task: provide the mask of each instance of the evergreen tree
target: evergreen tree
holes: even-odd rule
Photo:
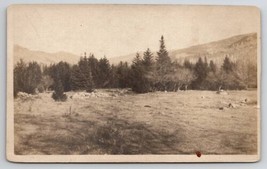
[[[101,87],[101,82],[100,82],[101,80],[99,74],[100,70],[99,69],[99,62],[97,58],[95,58],[94,54],[90,54],[89,58],[88,59],[88,64],[90,68],[92,77],[93,77],[93,81],[96,88]]]
[[[137,53],[136,56],[133,61],[131,68],[131,86],[132,90],[138,93],[142,93],[149,92],[150,90],[150,84],[147,78],[146,79],[146,75],[148,71],[145,65],[145,63],[149,63],[147,62],[146,62],[142,59],[140,57],[139,53]]]
[[[194,68],[194,63],[193,65],[190,61],[186,59],[186,61],[185,59],[183,65],[185,68],[189,68],[187,69],[193,70]]]
[[[250,62],[246,65],[247,69],[247,87],[250,88],[257,88],[257,78],[258,80],[257,75],[257,63]]]
[[[217,67],[215,63],[214,64],[213,60],[210,60],[209,66],[210,70],[210,71],[215,73],[217,71]]]
[[[30,62],[27,68],[26,73],[26,83],[24,85],[24,90],[23,92],[29,93],[31,94],[35,94],[37,87],[41,81],[42,77],[42,74],[40,66],[37,62]]]
[[[168,84],[167,77],[171,70],[172,65],[171,64],[171,60],[169,56],[165,46],[164,38],[165,37],[161,36],[160,44],[160,48],[158,52],[157,53],[158,56],[156,60],[156,79],[156,86],[158,90],[163,90],[163,91],[168,89]]]
[[[132,62],[132,63],[137,65],[142,64],[143,61],[139,53],[136,53],[136,55]]]
[[[98,86],[101,88],[106,87],[108,86],[110,81],[111,69],[108,59],[105,57],[100,59],[98,65],[99,71],[98,84],[99,82]]]
[[[195,72],[197,76],[198,79],[200,80],[204,80],[206,77],[208,72],[208,68],[206,62],[203,62],[202,58],[200,57],[198,61],[195,65]]]
[[[234,63],[230,61],[230,59],[226,56],[224,60],[223,64],[219,70],[215,69],[215,71],[212,70],[212,65],[210,62],[210,67],[211,71],[209,73],[207,77],[207,81],[206,85],[208,88],[206,89],[213,90],[222,90],[220,89],[230,90],[235,89],[233,90],[241,89],[245,89],[246,87],[246,83],[244,83],[244,79],[242,77],[242,72],[240,75],[240,72]]]
[[[14,96],[17,96],[17,93],[21,91],[25,92],[26,78],[27,78],[26,75],[27,66],[22,59],[15,65],[14,72]]]
[[[153,58],[153,54],[151,53],[149,48],[144,52],[143,59],[143,65],[145,70],[144,74],[145,82],[147,83],[145,89],[146,87],[146,91],[151,91],[155,90],[155,78],[156,80],[155,75],[156,77],[155,70],[155,62]]]
[[[18,92],[25,92],[29,94],[35,94],[38,86],[40,83],[42,78],[42,74],[40,66],[37,62],[31,62],[27,65],[22,61],[24,60],[20,60],[19,64],[18,62],[14,69],[14,96],[16,96]]]
[[[206,69],[206,71],[209,71],[208,66],[209,66],[206,55],[204,58],[204,66]]]
[[[82,90],[86,89],[84,87],[84,78],[80,69],[78,65],[75,65],[72,67],[70,80],[71,84],[71,89],[75,91],[78,90]]]
[[[93,78],[91,71],[92,70],[89,70],[88,75],[88,77],[86,79],[86,87],[85,85],[86,92],[89,92],[90,93],[94,91],[94,87]]]
[[[69,91],[71,90],[70,83],[70,79],[71,69],[70,65],[66,62],[61,62],[63,61],[59,62],[56,66],[57,71],[59,74],[60,79],[62,83],[64,90],[65,91]]]
[[[81,80],[83,88],[84,89],[88,92],[92,92],[94,87],[94,85],[93,78],[91,70],[91,65],[89,64],[89,60],[88,60],[85,55],[83,58],[81,58],[78,64],[82,80]],[[93,56],[92,57],[93,59]]]
[[[195,64],[194,69],[195,74],[196,78],[194,82],[193,83],[193,88],[198,89],[203,89],[206,87],[202,84],[206,78],[208,74],[209,69],[208,66],[207,60],[206,57],[204,62],[200,56],[199,59],[197,63]]]
[[[161,36],[160,44],[160,48],[158,52],[157,53],[158,57],[157,58],[157,63],[160,64],[170,64],[171,62],[171,60],[166,49],[165,44],[164,38],[165,37]]]
[[[43,75],[49,75],[54,81],[55,82],[57,77],[58,78],[60,78],[62,84],[65,92],[71,90],[70,82],[71,72],[71,67],[69,63],[61,61],[62,62],[56,63],[58,64],[53,64],[48,67],[45,66],[44,69]],[[55,88],[55,84],[53,84],[52,87],[53,90]],[[57,76],[57,74],[59,74],[58,77]]]
[[[121,88],[125,88],[130,87],[130,69],[127,62],[123,62],[121,61],[118,65],[116,69],[116,73],[118,82],[118,87]]]
[[[78,61],[78,65],[74,65],[72,69],[71,76],[71,86],[73,90],[85,90],[88,92],[92,92],[94,88],[94,84],[92,75],[91,70],[88,59],[87,59],[86,56],[82,57],[81,56],[79,63]]]
[[[108,86],[106,87],[113,88],[118,88],[119,87],[118,78],[117,71],[117,67],[115,65],[111,65],[110,75],[109,82]]]
[[[236,64],[232,62],[228,56],[226,56],[224,60],[222,67],[221,65],[221,70],[219,75],[217,76],[218,80],[223,88],[226,89],[244,89],[248,86],[247,85],[245,82],[245,80],[240,73]]]
[[[218,88],[217,79],[218,81],[217,77],[218,78],[217,76],[221,73],[217,72],[221,70],[217,70],[217,66],[216,65],[213,61],[214,60],[210,60],[209,65],[208,69],[209,67],[208,73],[202,84],[202,86],[205,86],[205,89],[212,90],[217,90]]]
[[[153,68],[154,63],[153,58],[153,54],[151,52],[149,48],[144,52],[143,57],[143,64],[147,70],[151,71]]]
[[[234,68],[234,63],[230,61],[229,57],[227,56],[226,56],[223,63],[222,68],[226,73],[228,73],[233,72]]]
[[[56,78],[55,85],[55,89],[52,95],[52,98],[56,101],[66,101],[67,99],[66,93],[65,95],[64,92],[64,88],[61,81],[59,73],[58,72],[56,76],[55,80]]]

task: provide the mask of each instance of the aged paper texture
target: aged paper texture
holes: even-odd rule
[[[260,69],[261,51],[260,12],[258,8],[250,6],[201,6],[179,5],[13,5],[8,8],[7,75],[7,160],[14,162],[86,162],[91,163],[114,162],[118,163],[133,162],[155,163],[166,162],[254,162],[260,160]]]

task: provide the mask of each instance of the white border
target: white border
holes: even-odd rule
[[[255,162],[259,160],[260,154],[260,129],[258,135],[258,155],[204,155],[199,158],[195,155],[22,155],[15,155],[14,152],[14,134],[14,125],[9,125],[14,123],[14,114],[9,112],[14,112],[13,99],[13,85],[7,85],[7,127],[6,125],[7,131],[7,160],[15,162],[50,162],[54,163],[59,162],[68,162],[75,163],[79,162],[86,163],[108,163],[112,162],[119,163],[125,163],[129,162],[134,163],[138,162],[143,163],[147,163],[154,162],[158,163],[163,162],[221,162]],[[12,22],[13,24],[12,16],[12,12],[8,12],[8,24],[7,28],[8,32],[8,42],[7,49],[8,53],[7,62],[7,84],[13,84],[13,57],[9,57],[13,55],[13,37]],[[261,48],[258,44],[258,73],[258,77],[261,77]],[[260,122],[260,111],[258,111],[258,128],[259,130],[261,125]],[[258,36],[258,43],[261,44],[260,38],[261,36],[260,29],[259,27]],[[260,101],[260,90],[261,88],[259,84],[258,91],[258,101]],[[7,10],[12,11],[12,6]],[[260,108],[260,102],[258,102],[258,108]],[[259,82],[260,85],[260,78],[258,78]]]

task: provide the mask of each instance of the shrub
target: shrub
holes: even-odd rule
[[[59,95],[55,92],[53,92],[52,97],[55,101],[66,101],[67,99],[67,95],[65,94]]]
[[[66,101],[67,99],[66,93],[65,95],[64,93],[64,89],[62,84],[59,78],[56,80],[55,86],[55,90],[52,95],[52,98],[56,101]]]
[[[45,91],[44,87],[40,85],[40,86],[37,87],[38,92],[43,93]]]

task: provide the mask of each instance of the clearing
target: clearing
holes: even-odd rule
[[[143,94],[135,94],[126,90],[112,89],[101,89],[92,94],[87,94],[83,92],[67,92],[68,100],[65,102],[55,102],[51,97],[52,93],[41,93],[37,96],[23,97],[16,98],[14,103],[15,109],[14,117],[15,129],[15,154],[66,154],[70,155],[79,154],[194,154],[198,150],[203,154],[257,154],[257,114],[258,110],[257,105],[257,94],[256,90],[250,91],[228,91],[228,94],[217,94],[213,91],[201,91],[159,92]]]

